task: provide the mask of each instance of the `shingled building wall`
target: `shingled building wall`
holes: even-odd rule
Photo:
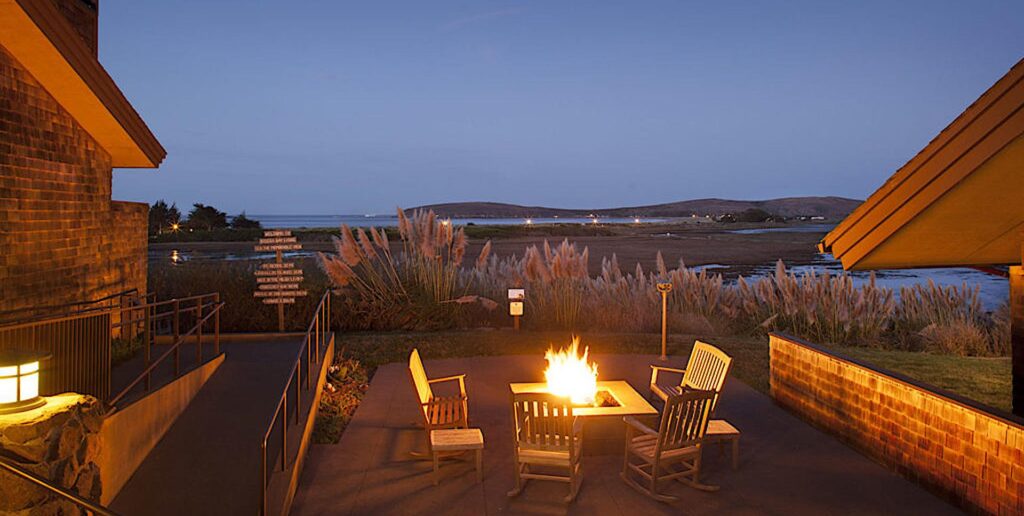
[[[147,205],[135,203],[113,202],[111,198],[111,158],[5,49],[0,46],[0,281],[0,315],[37,315],[50,307],[102,297],[132,288],[144,293],[146,284],[146,233]]]

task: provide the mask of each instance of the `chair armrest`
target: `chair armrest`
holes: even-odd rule
[[[650,384],[654,386],[657,382],[658,374],[662,371],[681,374],[681,375],[685,375],[685,369],[681,369],[662,366],[654,365],[649,366],[652,368]]]
[[[461,380],[465,378],[466,374],[460,374],[458,375],[453,375],[451,376],[432,379],[428,379],[428,383],[436,383],[450,381]]]
[[[627,426],[627,429],[634,429],[640,432],[648,435],[657,436],[658,432],[644,424],[632,416],[626,416],[622,419]]]
[[[461,395],[464,397],[466,396],[465,381],[466,374],[460,374],[451,376],[433,379],[428,379],[428,384],[440,383],[445,382],[454,381],[458,381]]]

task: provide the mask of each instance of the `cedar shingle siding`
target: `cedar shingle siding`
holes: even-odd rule
[[[997,514],[1024,514],[1024,427],[1019,423],[914,383],[851,361],[791,338],[772,334],[770,338],[770,380],[772,397],[779,403],[815,425],[832,433],[874,459],[919,482],[974,512]]]
[[[111,201],[111,158],[5,49],[0,46],[0,312],[50,306],[97,298],[131,288],[146,289],[146,221],[148,207],[144,204]]]

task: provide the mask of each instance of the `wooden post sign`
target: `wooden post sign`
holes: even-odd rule
[[[263,236],[255,247],[255,252],[265,252],[274,251],[276,255],[276,261],[267,263],[262,263],[255,273],[257,284],[257,289],[254,293],[254,297],[261,298],[264,304],[277,305],[278,317],[278,330],[283,333],[285,329],[284,318],[284,304],[295,304],[295,297],[305,297],[308,293],[300,287],[303,277],[303,270],[295,266],[295,262],[283,262],[283,252],[303,249],[295,237],[288,230],[269,230],[264,232]]]

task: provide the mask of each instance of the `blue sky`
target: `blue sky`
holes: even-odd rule
[[[395,2],[180,0],[169,2],[106,0],[100,3],[100,59],[170,154],[159,170],[125,170],[114,173],[115,198],[150,202],[163,198],[183,206],[202,201],[233,213],[314,214],[380,213],[425,203],[483,200],[582,208],[645,204],[703,197],[755,199],[802,195],[867,196],[1024,55],[1024,2],[689,2],[425,1]]]

